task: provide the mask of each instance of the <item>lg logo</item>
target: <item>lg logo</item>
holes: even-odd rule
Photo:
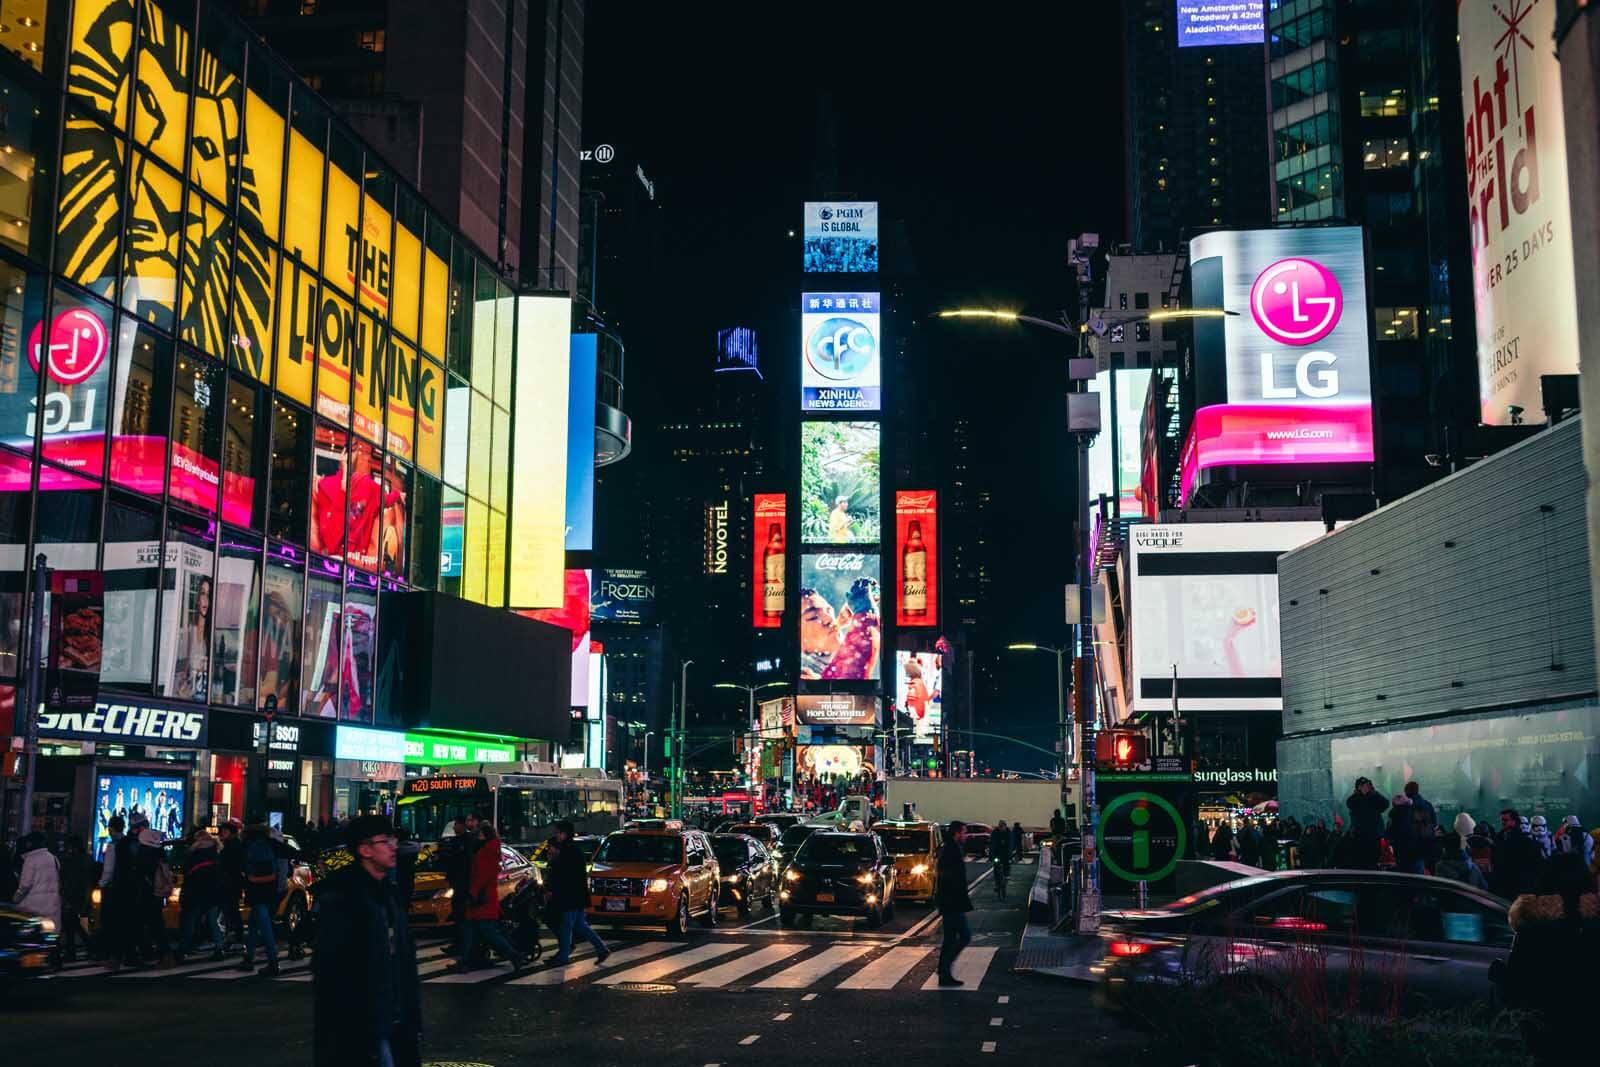
[[[1262,332],[1277,342],[1298,347],[1311,345],[1327,337],[1338,326],[1343,310],[1343,292],[1335,275],[1321,264],[1308,259],[1288,258],[1269,265],[1256,279],[1249,294],[1252,317]],[[1339,373],[1331,367],[1338,357],[1327,351],[1310,351],[1296,358],[1293,385],[1278,385],[1275,353],[1268,351],[1260,353],[1261,393],[1265,400],[1287,400],[1302,396],[1321,400],[1339,394]]]

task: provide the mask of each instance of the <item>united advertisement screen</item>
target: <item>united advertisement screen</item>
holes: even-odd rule
[[[1242,45],[1261,45],[1264,40],[1264,18],[1265,0],[1177,0],[1176,9],[1178,47]]]
[[[879,252],[878,233],[878,206],[876,202],[829,201],[825,202],[805,202],[803,271],[810,273],[875,273],[878,269]]]
[[[825,551],[803,553],[801,562],[800,595],[800,677],[804,680],[879,680],[882,643],[879,574],[879,555],[875,552]]]
[[[103,773],[96,778],[96,813],[94,825],[93,858],[98,861],[103,859],[105,849],[110,841],[109,822],[112,817],[121,816],[125,827],[133,814],[145,814],[151,829],[167,838],[183,836],[187,819],[185,781],[182,777],[141,774],[112,775]]]
[[[942,657],[939,653],[901,650],[896,653],[897,664],[896,705],[900,730],[910,730],[914,744],[932,744],[938,739],[942,725]]]
[[[1179,710],[1279,711],[1282,707],[1280,628],[1277,561],[1280,555],[1324,535],[1323,523],[1250,523],[1142,524],[1131,527],[1133,710],[1171,711],[1175,684]]]
[[[801,299],[802,411],[878,411],[881,404],[881,325],[879,293],[873,292],[804,293]]]
[[[752,626],[762,629],[781,628],[786,603],[787,557],[785,535],[787,515],[787,495],[779,493],[757,493],[753,501],[755,550],[752,554],[753,562],[752,589]]]
[[[804,422],[801,427],[801,534],[806,544],[875,544],[881,541],[880,464],[880,425],[875,422]]]
[[[801,694],[794,699],[798,724],[807,726],[873,726],[877,720],[877,698],[869,695],[851,694]]]
[[[937,492],[930,490],[898,490],[896,494],[896,546],[895,551],[897,624],[902,627],[938,626]]]

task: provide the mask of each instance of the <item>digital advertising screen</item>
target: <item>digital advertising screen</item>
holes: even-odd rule
[[[1195,320],[1197,410],[1193,419],[1194,475],[1201,476],[1208,468],[1273,465],[1369,463],[1374,459],[1371,318],[1366,289],[1365,241],[1360,226],[1213,232],[1190,241],[1194,305],[1228,310],[1226,318]]]
[[[881,334],[880,295],[874,291],[843,293],[803,293],[801,299],[802,411],[878,411],[881,404]]]
[[[801,426],[801,537],[806,544],[876,544],[881,540],[880,465],[880,424],[876,422],[804,422]]]
[[[794,699],[798,724],[807,726],[874,726],[877,721],[878,698],[870,695],[850,694],[800,694]]]
[[[758,706],[760,719],[759,728],[763,740],[768,742],[780,740],[793,731],[795,724],[795,697],[789,696],[761,702]]]
[[[1132,586],[1131,631],[1134,711],[1170,711],[1173,707],[1173,688],[1176,683],[1179,710],[1282,711],[1278,557],[1325,534],[1320,522],[1240,523],[1141,524],[1130,527]]]
[[[1242,45],[1261,45],[1264,40],[1265,0],[1177,0],[1176,9],[1178,47]]]
[[[800,677],[804,680],[879,680],[882,643],[879,575],[880,563],[877,552],[809,551],[802,554],[800,584]]]
[[[803,270],[809,273],[872,273],[878,271],[878,202],[827,201],[805,203]]]
[[[180,837],[184,834],[187,811],[185,778],[144,774],[99,774],[96,778],[96,788],[93,857],[98,861],[103,859],[105,849],[110,840],[108,825],[112,816],[122,816],[125,827],[133,814],[142,813],[147,817],[151,829],[167,838]]]
[[[786,605],[787,562],[785,534],[787,515],[787,496],[781,493],[757,493],[753,500],[753,533],[754,539],[752,587],[752,626],[761,629],[780,629]]]
[[[1089,382],[1089,391],[1099,394],[1102,432],[1092,440],[1088,458],[1089,484],[1088,497],[1092,510],[1097,509],[1099,496],[1115,497],[1120,502],[1120,513],[1124,518],[1143,514],[1141,468],[1143,439],[1141,429],[1146,397],[1152,372],[1149,368],[1128,368],[1117,370],[1115,385],[1116,417],[1113,421],[1111,371],[1101,371]]]
[[[796,773],[799,778],[827,780],[856,778],[868,765],[862,757],[872,752],[872,746],[833,745],[799,745],[796,759]]]
[[[942,657],[938,652],[897,651],[896,705],[903,729],[909,725],[914,744],[932,744],[938,739],[942,725]]]
[[[561,627],[571,634],[572,649],[570,707],[588,707],[591,645],[591,571],[572,569],[564,572],[564,587],[563,606],[559,609],[524,610],[517,613],[533,619]]]
[[[569,551],[589,551],[593,549],[596,393],[597,365],[597,334],[571,335],[567,435],[566,503],[565,548]]]
[[[937,626],[938,620],[937,492],[933,490],[898,490],[896,494],[896,546],[895,551],[897,624],[902,627]]]
[[[590,594],[590,613],[592,621],[620,623],[649,624],[656,621],[656,584],[648,572],[640,569],[602,568],[594,572],[595,578]]]
[[[553,608],[562,603],[566,532],[566,482],[568,437],[571,299],[564,296],[526,295],[515,297],[517,347],[515,362],[513,456],[508,542],[510,558],[508,604],[513,607]]]
[[[755,372],[760,378],[758,337],[755,331],[747,327],[730,327],[718,331],[714,373],[741,372]]]

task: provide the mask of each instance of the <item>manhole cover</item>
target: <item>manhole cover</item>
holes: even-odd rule
[[[628,991],[658,994],[676,993],[676,986],[668,983],[653,983],[637,982],[635,983],[618,983],[612,988]]]

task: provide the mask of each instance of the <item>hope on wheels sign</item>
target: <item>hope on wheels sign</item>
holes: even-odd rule
[[[1100,862],[1106,872],[1130,884],[1140,882],[1155,883],[1172,876],[1189,842],[1186,821],[1176,805],[1166,798],[1152,792],[1136,791],[1121,794],[1108,801],[1101,810],[1096,842]]]

